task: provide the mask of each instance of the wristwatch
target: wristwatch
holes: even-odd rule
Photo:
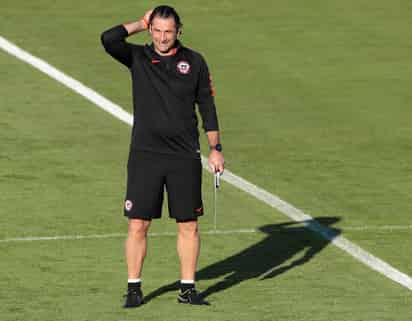
[[[210,151],[211,150],[215,150],[219,152],[222,152],[223,149],[221,144],[217,144],[214,146],[209,146]]]

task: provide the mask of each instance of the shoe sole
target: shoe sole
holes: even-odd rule
[[[128,309],[133,308],[137,308],[143,305],[143,303],[137,305],[125,306],[124,304],[123,308]]]
[[[143,299],[139,304],[135,305],[128,305],[130,306],[123,305],[123,308],[129,309],[130,308],[136,308],[142,306],[145,302]]]
[[[206,301],[205,301],[201,303],[193,303],[188,300],[182,300],[178,298],[178,300],[177,298],[178,303],[183,304],[193,305],[197,305],[201,306],[202,305],[210,305],[210,303]]]

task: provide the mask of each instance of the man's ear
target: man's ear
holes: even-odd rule
[[[177,32],[177,36],[181,36],[182,34],[182,28],[179,28]]]

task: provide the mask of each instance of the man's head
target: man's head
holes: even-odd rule
[[[174,8],[167,6],[163,5],[155,8],[152,12],[149,19],[149,32],[151,36],[156,52],[162,55],[167,55],[171,54],[171,50],[175,43],[178,35],[180,34],[182,25],[180,18]]]

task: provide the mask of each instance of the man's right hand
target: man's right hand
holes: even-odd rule
[[[145,29],[148,29],[149,25],[150,18],[151,14],[153,11],[153,9],[150,9],[150,10],[146,12],[141,20],[142,20],[143,24],[145,27]]]
[[[147,11],[141,19],[137,21],[126,23],[123,24],[123,25],[126,29],[128,31],[128,35],[130,35],[144,31],[148,29],[149,22],[150,16],[153,10],[152,9],[148,11]]]

